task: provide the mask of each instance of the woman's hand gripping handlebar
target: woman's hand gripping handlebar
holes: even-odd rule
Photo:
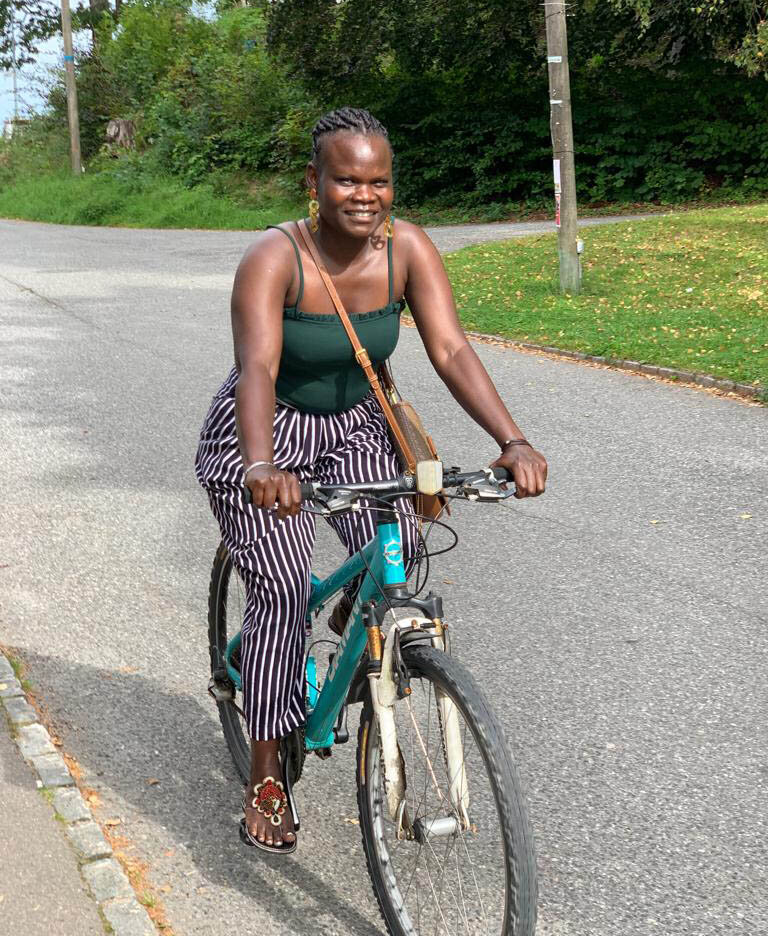
[[[297,515],[301,508],[302,501],[310,491],[303,491],[298,478],[290,472],[281,470],[270,463],[260,463],[248,469],[245,480],[244,495],[245,502],[264,509],[276,509],[278,519]]]

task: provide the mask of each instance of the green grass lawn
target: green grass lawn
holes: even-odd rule
[[[464,249],[445,258],[462,322],[467,329],[609,357],[679,368],[768,387],[768,205],[687,212],[651,220],[583,229],[581,235],[585,241],[583,291],[579,296],[559,295],[556,236],[547,235]]]

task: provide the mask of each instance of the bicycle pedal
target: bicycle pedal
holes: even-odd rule
[[[329,747],[325,748],[317,748],[313,751],[319,758],[323,760],[327,759],[332,756],[332,748]]]
[[[208,687],[208,693],[213,697],[216,702],[234,701],[235,697],[235,688],[231,681],[218,681],[213,677],[209,680]]]

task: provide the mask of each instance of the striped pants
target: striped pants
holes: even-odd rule
[[[273,512],[251,507],[242,500],[243,472],[235,425],[235,388],[238,374],[234,368],[212,402],[201,433],[196,462],[196,477],[206,490],[223,539],[245,585],[247,598],[242,629],[241,667],[244,709],[251,738],[258,741],[282,737],[304,722],[304,661],[306,610],[309,598],[311,557],[315,536],[315,515],[304,511],[279,521]],[[274,463],[304,481],[311,479],[328,485],[379,480],[396,476],[398,468],[382,413],[372,393],[357,405],[338,414],[321,415],[302,412],[277,403],[274,424]],[[328,519],[352,556],[376,535],[375,513],[365,510]],[[401,523],[406,570],[412,566],[418,539],[414,523]],[[399,503],[400,509],[412,512],[409,498]]]

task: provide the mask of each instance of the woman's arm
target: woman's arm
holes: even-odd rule
[[[529,446],[516,444],[503,448],[504,444],[524,437],[505,406],[482,363],[469,343],[459,322],[449,281],[439,253],[424,232],[414,226],[400,224],[407,234],[407,272],[406,299],[433,366],[454,397],[471,417],[492,436],[502,449],[502,455],[493,463],[508,469],[514,476],[518,497],[536,496],[544,492],[547,473],[547,463],[542,455]]]
[[[247,251],[236,273],[231,300],[231,313],[235,359],[239,373],[235,394],[235,410],[238,439],[244,468],[258,461],[268,463],[249,470],[245,480],[251,492],[255,506],[269,508],[277,504],[279,517],[298,513],[301,501],[298,480],[291,473],[278,470],[272,463],[273,452],[273,427],[275,408],[275,385],[282,348],[282,320],[285,297],[291,285],[295,263],[290,243],[278,232],[266,232],[253,247]]]

